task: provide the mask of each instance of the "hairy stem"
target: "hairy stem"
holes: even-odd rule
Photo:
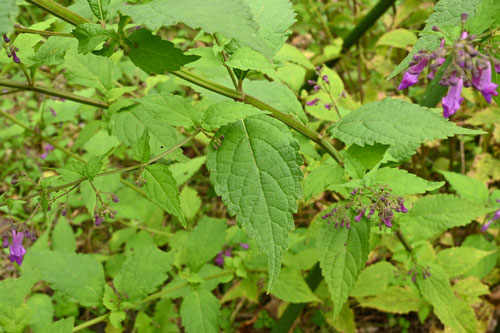
[[[25,1],[40,8],[65,21],[71,24],[76,25],[87,23],[91,23],[91,21],[79,15],[56,2],[52,0],[27,0]]]

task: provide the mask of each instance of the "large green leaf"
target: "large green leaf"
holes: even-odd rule
[[[434,307],[434,312],[444,325],[450,328],[453,332],[460,333],[476,333],[477,320],[473,309],[464,302],[457,298],[453,292],[449,281],[444,271],[439,265],[429,264],[431,276],[424,279],[421,275],[417,275],[416,282],[422,295]]]
[[[91,54],[84,55],[78,54],[76,50],[69,50],[66,55],[64,65],[66,69],[65,75],[68,79],[69,83],[95,88],[104,93],[115,86],[112,81],[112,74],[113,64],[110,59],[101,57]]]
[[[242,119],[256,115],[268,113],[269,112],[260,110],[250,105],[239,102],[231,101],[224,101],[226,102],[221,102],[211,105],[205,112],[202,122],[202,126],[208,130],[213,130]]]
[[[119,273],[114,279],[114,285],[116,289],[120,294],[127,295],[127,302],[133,303],[146,297],[167,279],[167,273],[171,268],[174,257],[168,253],[161,251],[155,245],[150,245],[135,252],[128,257],[123,264]]]
[[[145,184],[144,189],[149,199],[167,212],[178,217],[182,225],[186,227],[186,222],[180,206],[180,203],[178,186],[170,171],[167,166],[160,164],[153,164],[146,167],[144,174]]]
[[[362,297],[375,295],[380,294],[386,290],[390,282],[394,277],[397,270],[392,264],[386,261],[380,261],[365,268],[360,274],[354,288],[351,293],[351,296],[358,297]]]
[[[484,204],[488,204],[489,193],[487,188],[485,184],[477,179],[473,178],[457,173],[445,171],[439,171],[451,185],[458,195],[465,199],[476,202]]]
[[[426,25],[412,51],[408,55],[392,72],[387,79],[390,79],[402,72],[409,64],[413,56],[421,49],[433,50],[439,47],[440,35],[432,33],[433,26],[441,27],[450,26],[456,26],[460,24],[460,17],[462,13],[469,13],[469,19],[473,18],[477,7],[483,0],[440,0],[434,7],[434,11],[426,21]],[[471,33],[479,33],[483,31],[471,31]]]
[[[0,13],[0,35],[14,31],[14,20],[18,13],[18,8],[16,4],[16,0],[2,0],[2,3]]]
[[[201,114],[195,110],[187,99],[180,96],[167,94],[168,93],[162,93],[160,94],[147,96],[134,100],[145,108],[147,113],[152,117],[163,120],[167,124],[173,126],[193,127],[198,118],[201,118]]]
[[[377,170],[373,176],[372,184],[384,185],[386,184],[392,189],[392,194],[401,196],[409,194],[424,193],[427,191],[432,191],[437,189],[444,185],[444,182],[436,182],[428,181],[406,171],[407,170],[386,167]]]
[[[258,0],[254,1],[238,0],[214,0],[210,1],[196,0],[186,0],[181,2],[174,0],[156,0],[146,4],[131,6],[123,5],[120,9],[123,13],[132,17],[137,24],[143,24],[152,30],[156,30],[162,26],[170,26],[179,23],[183,23],[194,29],[200,28],[209,33],[220,33],[229,38],[233,38],[242,44],[262,53],[269,59],[278,52],[288,36],[288,31],[294,21],[294,14],[291,8],[291,3],[287,0]]]
[[[370,226],[367,221],[363,221],[356,223],[352,223],[349,229],[344,227],[336,228],[332,225],[321,220],[319,249],[320,251],[320,266],[334,304],[333,315],[334,319],[340,312],[356,282],[359,274],[366,262],[369,250],[369,240]]]
[[[416,312],[426,302],[423,302],[417,292],[407,287],[397,286],[391,286],[382,292],[372,297],[365,297],[357,298],[360,306],[364,307],[373,308],[385,312],[401,314],[405,314],[412,311]]]
[[[173,43],[162,39],[161,37],[153,35],[148,29],[138,29],[129,37],[130,43],[130,50],[128,55],[131,61],[137,66],[143,70],[148,74],[165,74],[165,72],[172,72],[178,70],[186,64],[197,60],[200,57],[193,55],[184,55],[181,49],[175,48]]]
[[[41,250],[30,252],[30,263],[40,272],[42,279],[49,283],[52,289],[60,292],[68,301],[77,302],[84,306],[96,306],[100,305],[104,289],[104,272],[101,264],[89,255],[79,254],[68,252],[64,252]]]
[[[422,143],[429,140],[442,139],[458,134],[480,134],[484,132],[459,127],[428,108],[397,99],[385,98],[384,100],[368,103],[346,116],[329,128],[329,132],[335,137],[347,144],[370,145],[377,143],[392,145],[396,145],[404,143]]]
[[[221,196],[231,215],[237,215],[236,220],[240,227],[244,227],[251,238],[255,238],[260,250],[267,255],[270,279],[267,289],[271,290],[278,276],[281,264],[283,250],[287,247],[287,231],[293,229],[294,225],[292,215],[297,209],[297,200],[301,194],[300,181],[303,176],[300,167],[302,160],[299,154],[299,146],[286,126],[277,120],[266,116],[254,116],[234,123],[221,129],[216,135],[220,136],[224,134],[225,138],[218,150],[210,149],[207,159],[207,166],[211,173],[211,181],[217,193]]]
[[[219,327],[220,305],[219,300],[209,291],[200,288],[200,289],[191,291],[184,299],[181,305],[180,310],[183,325],[188,333],[209,333],[213,332],[215,333],[219,332]]]
[[[79,53],[86,54],[94,50],[99,44],[108,40],[112,38],[119,38],[115,31],[111,29],[104,29],[101,25],[90,23],[86,23],[76,26],[72,33],[78,40],[79,43],[78,48]]]
[[[467,224],[477,217],[488,213],[489,209],[477,203],[471,202],[454,195],[448,194],[438,194],[436,195],[429,195],[422,198],[415,202],[409,213],[401,217],[401,227],[406,235],[412,240],[421,240],[430,238],[452,227],[462,226]]]
[[[438,253],[437,258],[437,262],[442,266],[448,277],[453,278],[462,275],[468,271],[476,265],[480,261],[488,256],[494,252],[492,251],[485,251],[471,247],[460,246],[462,247],[454,247],[443,250]]]

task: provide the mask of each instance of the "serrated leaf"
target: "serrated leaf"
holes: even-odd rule
[[[144,186],[144,189],[147,195],[150,200],[168,213],[172,214],[179,218],[180,222],[185,228],[186,222],[180,207],[179,192],[177,184],[170,171],[167,166],[160,164],[154,164],[146,167],[143,175],[146,182]]]
[[[95,88],[104,93],[115,86],[112,81],[112,72],[113,64],[111,60],[107,58],[104,58],[91,54],[84,55],[77,53],[77,50],[69,49],[66,55],[64,64],[66,69],[65,75],[71,84],[84,85],[82,86]]]
[[[286,302],[295,303],[300,303],[319,302],[319,299],[311,290],[300,273],[300,271],[289,268],[284,268],[281,272],[277,282],[271,293],[273,295]]]
[[[271,290],[278,276],[281,264],[283,250],[287,247],[287,231],[293,229],[294,225],[292,215],[297,209],[296,201],[301,195],[300,181],[302,177],[300,167],[302,160],[298,152],[299,148],[287,127],[277,120],[266,116],[257,116],[238,121],[220,130],[217,135],[224,135],[225,139],[217,150],[210,149],[207,159],[207,166],[211,174],[211,181],[215,188],[217,194],[221,196],[231,215],[237,215],[236,220],[239,226],[245,228],[249,237],[256,239],[259,249],[267,255],[270,279],[267,290]]]
[[[30,308],[24,303],[24,299],[29,292],[32,286],[37,281],[33,281],[33,279],[27,278],[23,270],[23,276],[15,279],[14,278],[6,279],[0,281],[0,327],[9,332],[21,333],[26,324],[29,322],[31,313]]]
[[[396,269],[391,263],[385,261],[381,261],[371,265],[367,267],[361,272],[355,285],[351,293],[351,296],[358,297],[363,297],[381,294],[386,290],[390,282],[394,277]]]
[[[295,63],[302,66],[307,69],[314,70],[314,66],[308,58],[303,54],[301,50],[289,44],[284,44],[280,51],[276,54],[275,59],[279,61],[287,61]]]
[[[57,251],[66,252],[74,252],[76,249],[76,242],[75,235],[71,227],[65,218],[60,218],[57,223],[52,233],[52,246],[53,250]]]
[[[78,39],[78,52],[83,54],[87,54],[92,51],[101,43],[113,38],[119,38],[115,31],[110,29],[104,29],[101,25],[90,23],[85,23],[75,27],[71,33]]]
[[[134,303],[145,298],[151,293],[155,291],[168,277],[167,273],[171,268],[174,259],[173,255],[162,251],[153,245],[140,248],[127,257],[121,268],[120,272],[114,279],[114,285],[119,294],[127,295],[126,302]]]
[[[59,320],[54,322],[49,325],[45,326],[44,329],[39,333],[69,333],[73,332],[74,322],[74,317],[71,317],[62,319]]]
[[[403,71],[409,64],[413,56],[421,49],[433,50],[439,47],[440,39],[440,35],[432,32],[433,26],[441,27],[450,26],[459,26],[461,20],[460,15],[463,13],[469,13],[469,20],[473,18],[476,9],[482,0],[440,0],[434,7],[434,11],[426,21],[426,25],[421,34],[412,51],[407,56],[392,72],[387,79],[388,81]],[[469,31],[469,33],[477,34],[483,32]]]
[[[437,194],[423,197],[414,203],[408,214],[402,217],[401,227],[405,235],[412,240],[423,240],[428,239],[450,228],[467,224],[477,217],[487,213],[491,210],[476,203],[468,201],[457,196],[449,194]]]
[[[372,297],[356,298],[361,306],[376,309],[380,311],[399,314],[404,314],[418,311],[423,304],[419,295],[413,290],[409,288],[400,286],[391,286],[386,290]]]
[[[478,180],[471,177],[457,173],[445,171],[439,171],[445,178],[456,192],[459,195],[463,198],[472,201],[484,204],[488,204],[489,193],[487,188],[484,183]]]
[[[201,156],[190,159],[189,161],[181,163],[176,163],[169,165],[171,171],[174,178],[179,186],[181,186],[197,172],[206,161],[206,156]]]
[[[422,295],[434,307],[434,312],[444,325],[457,333],[476,333],[477,320],[473,309],[464,302],[458,299],[453,292],[449,281],[445,273],[441,267],[431,263],[430,268],[431,276],[424,280],[419,274],[415,280]]]
[[[221,102],[212,105],[205,111],[202,123],[203,128],[209,130],[213,130],[232,123],[238,120],[242,120],[252,116],[269,113],[269,112],[260,110],[250,105],[239,102],[231,101],[227,101]]]
[[[377,170],[373,176],[372,183],[378,185],[388,185],[392,190],[392,194],[395,195],[401,196],[409,194],[424,193],[427,191],[432,191],[438,189],[444,185],[444,182],[434,182],[423,179],[403,169],[391,168],[386,167]]]
[[[246,47],[243,47],[236,50],[229,58],[226,63],[230,67],[239,69],[244,71],[249,70],[260,70],[279,67],[281,65],[278,63],[274,63],[270,61],[265,56],[258,52],[250,48]]]
[[[197,60],[200,57],[192,55],[186,55],[179,49],[175,47],[173,43],[162,39],[161,37],[153,35],[148,29],[138,29],[129,38],[130,50],[128,55],[131,61],[145,72],[148,74],[165,74],[165,72],[172,72],[178,70],[186,64]]]
[[[26,303],[31,310],[32,315],[30,319],[29,325],[31,329],[35,332],[39,332],[46,326],[50,324],[54,315],[54,308],[52,302],[51,297],[46,294],[37,293],[30,296]]]
[[[14,31],[14,21],[18,14],[18,8],[16,4],[16,0],[3,0],[2,6],[2,10],[0,12],[0,35]]]
[[[359,274],[364,266],[369,252],[369,240],[370,226],[365,220],[357,223],[352,223],[349,229],[344,227],[336,228],[332,225],[321,220],[320,234],[319,235],[320,266],[334,304],[333,313],[334,319],[340,312],[356,282]]]
[[[61,64],[65,62],[65,56],[68,49],[74,47],[74,40],[64,37],[51,36],[40,48],[36,50],[35,54],[24,61],[27,65],[32,66],[42,66],[57,65]]]
[[[42,279],[50,284],[51,288],[61,293],[69,302],[77,302],[84,306],[97,306],[101,304],[105,281],[102,265],[92,257],[88,255],[65,252],[61,252],[42,250],[29,252],[30,259],[30,263],[40,272]]]
[[[188,128],[194,126],[196,121],[202,116],[195,110],[187,99],[180,96],[167,94],[168,93],[162,93],[157,95],[150,95],[134,100],[138,103],[143,106],[152,117],[164,120],[165,123],[172,126],[183,126]]]
[[[111,0],[87,0],[92,12],[95,16],[97,18],[100,20],[105,21],[107,14],[110,1]]]
[[[204,289],[198,289],[190,292],[184,299],[181,305],[180,310],[183,325],[185,328],[187,333],[209,333],[213,332],[215,333],[219,332],[219,328],[220,306],[219,301],[211,292]]]
[[[349,145],[354,143],[363,146],[367,144],[371,145],[378,143],[389,145],[396,145],[402,143],[422,143],[429,140],[442,139],[458,134],[482,134],[483,132],[459,127],[427,108],[398,99],[385,98],[385,100],[368,103],[343,118],[328,129],[331,135]]]
[[[151,156],[150,148],[149,141],[150,143],[150,138],[149,133],[147,129],[145,129],[142,136],[141,136],[137,142],[132,145],[132,157],[137,161],[144,163],[148,162]]]
[[[71,161],[67,163],[61,168],[55,170],[61,175],[61,179],[69,182],[85,177],[85,165],[83,162],[77,161]]]
[[[196,272],[207,262],[216,256],[216,254],[222,250],[225,239],[226,221],[222,219],[211,218],[206,216],[201,218],[196,226],[186,238],[182,251],[182,256],[185,257],[192,271]]]
[[[94,156],[89,159],[89,161],[85,164],[84,171],[84,176],[88,178],[91,181],[93,181],[95,176],[98,174],[101,169],[103,165],[103,160],[105,156]]]
[[[488,285],[482,283],[481,280],[476,277],[469,277],[455,282],[453,286],[453,291],[456,293],[470,305],[481,302],[480,296],[486,295],[490,293]]]
[[[308,121],[303,109],[296,96],[286,85],[275,81],[271,82],[263,80],[259,81],[248,81],[248,80],[243,83],[245,93],[257,98],[284,113],[293,115],[303,123],[307,123]]]
[[[437,263],[442,266],[448,277],[451,278],[459,276],[467,272],[475,265],[484,258],[493,253],[492,251],[485,251],[471,247],[466,247],[463,246],[459,247],[454,247],[450,248],[440,251],[437,255]]]
[[[360,162],[364,170],[369,170],[376,166],[383,158],[385,153],[389,147],[387,145],[377,144],[370,146],[361,147],[361,146],[354,144],[347,149],[348,154]]]
[[[497,260],[497,253],[498,249],[494,241],[488,241],[483,235],[477,234],[472,234],[467,237],[461,245],[465,247],[471,247],[489,252],[494,252],[481,260],[475,263],[473,267],[463,275],[468,276],[474,276],[482,279],[486,276],[495,268]]]
[[[345,181],[344,172],[343,168],[339,165],[335,163],[325,163],[314,169],[308,175],[303,182],[304,194],[304,198],[307,200],[316,195],[324,191],[333,185],[337,185],[341,184]]]

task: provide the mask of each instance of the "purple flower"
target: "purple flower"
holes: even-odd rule
[[[223,253],[222,251],[218,253],[214,261],[216,265],[220,266],[218,267],[223,267],[224,261]]]
[[[230,257],[232,256],[232,252],[231,248],[227,248],[229,249],[226,249],[223,253],[225,257]]]
[[[447,96],[442,99],[443,111],[444,117],[447,118],[454,114],[460,107],[463,100],[461,96],[461,92],[463,87],[463,79],[459,78],[455,85],[451,85],[448,91]]]
[[[12,58],[13,56],[13,61],[16,63],[21,63],[21,61],[19,57],[17,55],[15,50],[11,50]]]
[[[332,106],[331,104],[325,104],[324,106],[327,110],[331,110]]]
[[[112,197],[112,201],[116,203],[120,202],[119,201],[119,199],[117,195],[115,194],[113,194]]]
[[[492,100],[492,95],[498,96],[498,92],[496,90],[499,85],[492,83],[491,78],[491,65],[488,60],[486,63],[486,68],[481,68],[473,74],[472,81],[473,86],[482,93],[485,99],[490,104]]]
[[[98,214],[96,213],[94,216],[95,220],[94,224],[96,225],[94,226],[100,226],[103,221],[102,217]]]
[[[44,150],[44,154],[43,152],[40,156],[43,160],[47,158],[48,154],[49,153],[54,150],[54,146],[50,144],[45,144],[43,148]]]
[[[307,81],[309,85],[316,85],[317,82],[313,80],[309,80]]]
[[[322,78],[325,83],[329,84],[329,80],[327,75],[323,75],[323,77]]]
[[[314,98],[314,99],[308,102],[305,103],[309,106],[313,106],[316,105],[319,101],[319,99],[318,98]]]
[[[249,248],[249,244],[245,243],[240,243],[240,245],[239,243],[240,247],[246,250]]]
[[[383,217],[382,221],[387,227],[391,228],[392,226],[391,219],[392,221],[392,216],[388,216],[384,218]]]
[[[11,262],[15,262],[19,265],[21,265],[23,260],[23,256],[25,255],[26,251],[22,244],[24,236],[24,233],[13,230],[12,233],[12,243],[10,247],[10,253],[9,258]]]
[[[5,43],[9,43],[10,41],[10,40],[6,34],[5,35],[4,33],[3,38],[5,42]]]
[[[427,57],[424,57],[415,64],[409,67],[407,71],[404,75],[402,80],[398,88],[398,90],[402,90],[414,85],[418,82],[418,78],[420,74],[427,65],[429,60]]]
[[[496,73],[499,73],[500,75],[500,62],[499,62],[494,65],[494,66]]]
[[[2,247],[4,248],[8,248],[10,244],[7,236],[4,235],[3,238]]]
[[[45,152],[40,155],[40,156],[42,160],[45,160],[47,158],[48,154],[49,153]]]
[[[364,216],[365,212],[366,211],[362,211],[355,217],[355,221],[358,222],[360,222],[362,217]]]
[[[54,117],[58,115],[56,114],[55,110],[51,107],[49,107],[50,113],[51,111],[52,116],[54,116]]]
[[[491,219],[488,221],[482,226],[481,231],[484,232],[487,230],[492,223],[493,221],[493,219]]]

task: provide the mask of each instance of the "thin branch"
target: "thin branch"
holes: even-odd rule
[[[19,27],[16,27],[15,30],[16,33],[21,33],[36,34],[49,37],[51,36],[66,37],[70,37],[74,38],[73,34],[68,33],[58,32],[47,31],[37,30]]]

